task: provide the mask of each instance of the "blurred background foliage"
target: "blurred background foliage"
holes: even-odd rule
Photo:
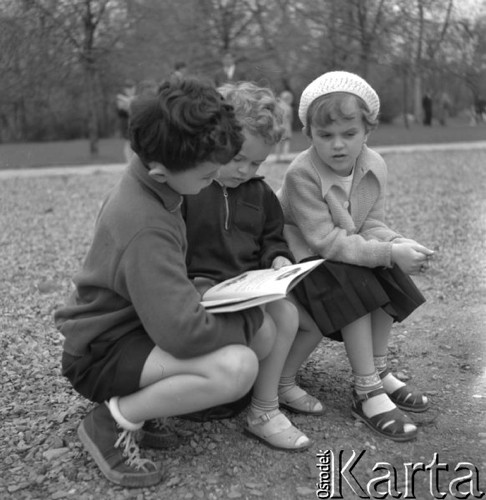
[[[0,142],[41,141],[89,138],[91,154],[97,154],[99,138],[116,136],[119,130],[114,98],[127,83],[151,79],[159,82],[169,76],[178,62],[184,62],[190,74],[212,77],[220,66],[223,53],[230,51],[247,79],[268,85],[277,92],[288,88],[296,96],[295,105],[302,89],[314,78],[326,71],[342,69],[359,73],[373,85],[382,100],[381,122],[420,120],[422,95],[428,90],[436,101],[445,93],[450,99],[450,114],[465,113],[486,96],[486,0],[0,0]]]

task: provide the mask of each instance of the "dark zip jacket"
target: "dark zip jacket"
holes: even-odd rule
[[[278,256],[283,256],[294,262],[293,257],[283,236],[283,213],[279,202],[274,192],[264,181],[262,177],[256,177],[235,188],[226,188],[216,181],[196,195],[185,196],[182,211],[186,221],[188,245],[187,262],[189,278],[202,277],[219,282],[247,271],[271,267],[273,259]]]

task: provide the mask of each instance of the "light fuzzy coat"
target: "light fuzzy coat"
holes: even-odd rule
[[[391,240],[401,236],[385,224],[385,201],[387,174],[387,167],[382,157],[374,151],[364,146],[356,164],[349,200],[343,188],[335,182],[335,176],[332,171],[319,157],[312,146],[295,158],[286,172],[281,189],[277,194],[282,205],[285,221],[284,234],[297,261],[304,258],[317,255],[330,260],[369,267],[391,267]]]

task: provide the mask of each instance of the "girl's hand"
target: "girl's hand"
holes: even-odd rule
[[[425,271],[429,266],[429,260],[435,252],[411,240],[404,241],[403,239],[399,242],[393,242],[392,249],[392,262],[396,264],[407,274],[413,275]]]
[[[392,242],[393,244],[404,243],[414,244],[418,244],[416,241],[408,238],[398,237],[400,238],[395,238]]]
[[[275,270],[277,270],[283,267],[287,266],[292,265],[291,261],[285,257],[281,256],[277,256],[273,261],[271,267]]]

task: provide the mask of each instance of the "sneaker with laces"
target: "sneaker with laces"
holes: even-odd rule
[[[145,487],[154,485],[162,481],[162,473],[160,469],[154,462],[140,457],[140,451],[136,439],[135,432],[121,429],[112,417],[108,408],[105,404],[101,404],[92,410],[83,420],[78,429],[78,435],[80,440],[97,464],[106,478],[114,483],[127,487]]]
[[[159,449],[166,449],[176,447],[180,441],[177,431],[172,427],[166,418],[147,420],[144,424],[141,430],[141,435],[139,443],[141,447],[145,447]]]

